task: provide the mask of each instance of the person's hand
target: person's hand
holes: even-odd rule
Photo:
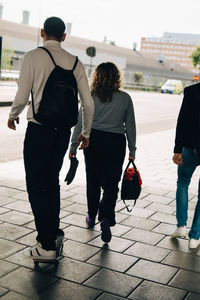
[[[9,128],[13,130],[16,130],[16,125],[17,124],[19,124],[19,118],[18,116],[15,120],[10,120],[9,118],[7,124],[8,128]],[[16,122],[16,124],[14,123]]]
[[[128,158],[130,159],[128,160],[132,160],[134,163],[135,157],[133,156]]]
[[[81,133],[78,139],[78,147],[80,145],[79,149],[81,150],[87,148],[89,145],[89,138],[84,137]]]
[[[76,155],[71,153],[72,152],[69,152],[69,156],[68,156],[70,160],[72,157],[76,157]]]
[[[182,155],[181,153],[175,153],[172,159],[174,163],[178,165],[182,165],[183,162]]]

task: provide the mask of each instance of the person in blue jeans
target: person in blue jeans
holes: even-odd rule
[[[175,231],[172,235],[174,237],[183,237],[187,236],[188,202],[188,189],[191,179],[196,167],[200,165],[200,158],[198,150],[199,140],[198,136],[200,135],[199,126],[200,99],[199,101],[200,83],[187,87],[184,91],[184,96],[177,123],[173,162],[178,165],[178,175],[176,195],[176,209],[177,227]],[[198,193],[198,199],[195,210],[192,226],[189,232],[189,248],[197,248],[200,244],[200,182],[199,180]]]

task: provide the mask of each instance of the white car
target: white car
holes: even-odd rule
[[[161,93],[180,94],[183,90],[183,86],[181,81],[179,80],[167,80],[165,84],[161,86]]]

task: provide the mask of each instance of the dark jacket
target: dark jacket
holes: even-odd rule
[[[184,95],[182,105],[179,113],[176,130],[174,153],[182,153],[183,146],[184,147],[194,149],[197,145],[200,140],[200,137],[198,137],[198,133],[200,136],[199,126],[200,98],[200,83],[199,83],[192,85],[184,89]]]

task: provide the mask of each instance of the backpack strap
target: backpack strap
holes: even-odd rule
[[[78,61],[78,57],[76,55],[76,58],[72,71],[74,71],[77,65]]]
[[[32,105],[33,117],[35,117],[35,113],[34,104],[33,92],[31,88],[31,98],[32,102],[31,100]]]
[[[40,48],[46,51],[50,57],[55,66],[57,66],[52,55],[49,50],[48,50],[44,47],[37,47]],[[34,102],[33,92],[31,88],[31,98],[32,102],[31,100],[32,105],[33,117],[35,117],[35,113]]]
[[[56,64],[54,59],[52,55],[48,49],[44,47],[37,47],[44,50],[47,52],[55,66],[57,66],[57,64]]]

